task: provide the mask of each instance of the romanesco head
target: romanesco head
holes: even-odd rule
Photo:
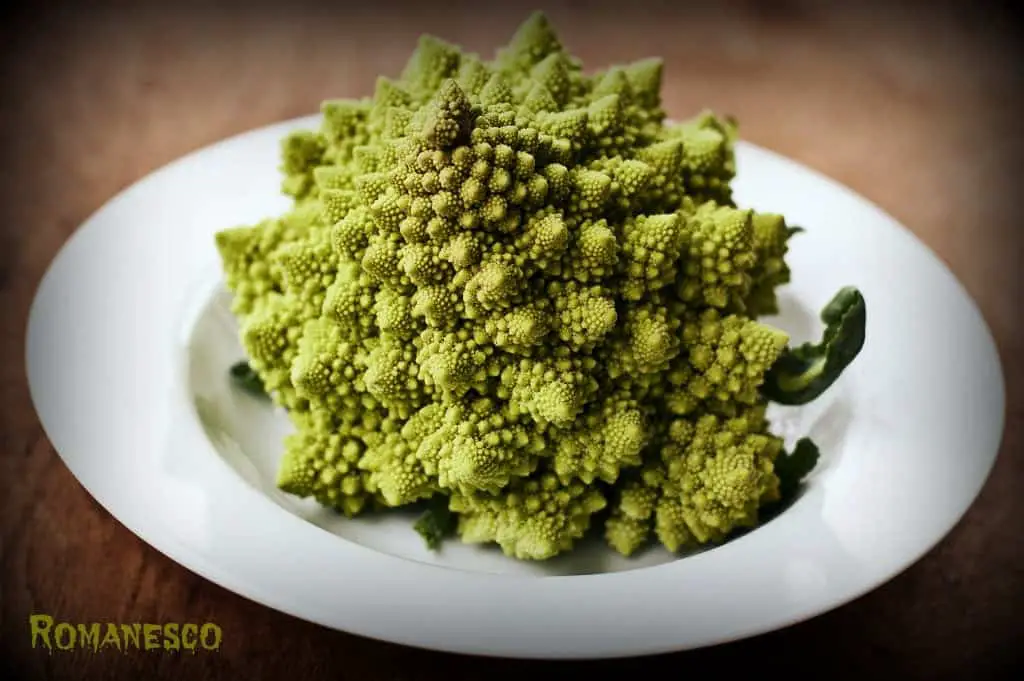
[[[354,515],[373,505],[404,506],[441,494],[450,496],[463,540],[493,542],[519,558],[544,559],[566,550],[584,535],[595,513],[612,501],[604,536],[619,551],[630,554],[655,534],[669,549],[715,540],[754,517],[759,500],[770,493],[775,442],[757,413],[764,376],[787,344],[787,336],[752,319],[773,310],[775,287],[789,280],[783,257],[788,233],[782,218],[736,207],[731,200],[735,124],[706,111],[684,123],[666,123],[660,95],[664,63],[645,58],[586,75],[543,14],[536,13],[488,60],[435,37],[421,38],[401,73],[378,79],[371,97],[324,101],[320,129],[294,132],[281,143],[282,191],[294,200],[289,212],[255,225],[225,229],[215,238],[249,364],[296,425],[280,467],[280,487]]]

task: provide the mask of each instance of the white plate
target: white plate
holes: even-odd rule
[[[804,167],[746,143],[738,147],[737,199],[746,206],[780,212],[809,230],[792,242],[793,283],[785,288],[779,324],[799,340],[819,337],[818,311],[841,285],[857,285],[868,302],[868,340],[861,355],[834,388],[811,407],[774,410],[772,416],[790,442],[807,433],[822,447],[822,459],[802,497],[782,516],[729,545],[676,560],[657,550],[628,561],[596,545],[549,564],[518,564],[493,549],[450,544],[439,555],[428,552],[403,514],[347,522],[273,490],[274,471],[285,420],[263,403],[229,388],[225,371],[242,355],[221,287],[213,233],[228,226],[253,222],[286,209],[276,169],[279,139],[289,130],[319,124],[310,116],[247,133],[182,158],[121,193],[84,224],[60,252],[40,286],[29,320],[27,364],[32,398],[50,440],[81,484],[129,530],[192,571],[260,603],[329,627],[414,646],[476,654],[541,658],[614,657],[692,648],[762,633],[820,614],[877,587],[919,559],[951,529],[974,500],[993,465],[1003,428],[1004,388],[996,348],[976,307],[946,268],[903,227],[858,196]]]

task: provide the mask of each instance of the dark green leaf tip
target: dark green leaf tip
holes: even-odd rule
[[[267,396],[262,381],[258,375],[252,368],[247,361],[243,360],[234,364],[230,369],[230,377],[235,384],[247,392],[254,395],[261,396]]]
[[[827,390],[842,374],[862,350],[866,335],[866,306],[862,294],[855,287],[843,287],[821,311],[821,320],[826,326],[820,343],[808,343],[795,347],[787,348],[769,371],[761,392],[769,400],[784,405],[801,405],[811,402]]]
[[[444,540],[455,532],[457,517],[449,510],[447,497],[437,497],[432,499],[427,508],[414,524],[414,529],[423,539],[428,548],[435,551],[440,547]]]
[[[775,472],[780,482],[780,502],[784,504],[792,500],[804,478],[815,468],[820,457],[820,452],[816,444],[808,438],[803,438],[796,443],[792,453],[784,453],[775,461]]]

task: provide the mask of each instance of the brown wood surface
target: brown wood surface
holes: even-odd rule
[[[967,516],[935,550],[889,584],[847,606],[811,621],[751,640],[672,656],[605,663],[551,664],[469,658],[410,649],[323,629],[254,604],[188,572],[143,543],[104,511],[69,474],[43,434],[30,404],[24,374],[24,323],[36,284],[59,247],[84,219],[120,190],[172,159],[231,134],[316,110],[320,99],[370,93],[376,74],[397,72],[419,32],[431,32],[484,53],[505,39],[532,4],[451,1],[399,7],[372,1],[361,10],[253,2],[199,9],[173,1],[159,11],[131,2],[82,3],[82,9],[27,10],[2,22],[2,180],[0,265],[2,445],[2,661],[21,678],[116,679],[507,679],[554,673],[649,675],[662,665],[674,675],[731,672],[735,666],[836,677],[996,679],[1022,657],[1024,621],[1024,544],[1021,540],[1024,416],[1017,266],[1021,253],[1016,207],[1021,187],[1020,65],[1008,19],[991,14],[984,3],[964,3],[958,19],[933,3],[862,4],[856,13],[814,2],[724,2],[714,11],[677,3],[539,3],[557,23],[568,46],[592,66],[652,55],[665,57],[664,103],[671,116],[683,117],[706,106],[738,116],[744,137],[819,169],[873,200],[909,227],[947,262],[978,302],[997,339],[1007,375],[1008,406],[1004,446],[992,476]],[[217,654],[48,653],[29,648],[28,615],[42,611],[70,621],[214,621],[224,629],[223,647]]]

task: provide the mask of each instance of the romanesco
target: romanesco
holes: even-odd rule
[[[288,413],[295,428],[284,444],[278,487],[352,516],[377,508],[434,504],[416,526],[432,546],[453,528],[464,541],[493,543],[517,559],[543,560],[569,550],[595,527],[618,553],[630,555],[654,537],[672,552],[719,542],[757,524],[760,509],[790,493],[816,457],[789,457],[764,416],[769,399],[793,405],[813,399],[835,381],[864,344],[864,304],[855,289],[844,289],[822,316],[828,327],[823,344],[789,348],[789,336],[758,319],[777,310],[775,291],[791,277],[785,258],[792,229],[781,216],[740,207],[732,199],[736,122],[708,111],[680,123],[667,122],[660,98],[663,63],[651,58],[586,74],[542,14],[536,13],[490,61],[435,37],[424,37],[397,78],[379,77],[372,97],[323,102],[321,127],[288,134],[281,147],[282,192],[294,201],[289,212],[253,225],[225,229],[215,237],[246,357],[235,378],[265,392]]]

